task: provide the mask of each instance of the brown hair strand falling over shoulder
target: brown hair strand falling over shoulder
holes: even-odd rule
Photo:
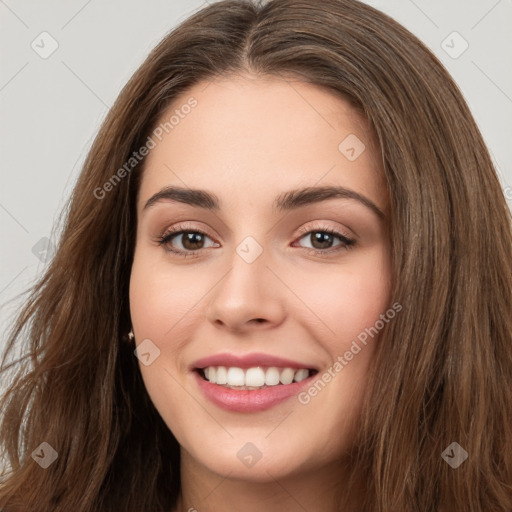
[[[3,399],[0,442],[7,465],[0,487],[0,507],[7,512],[169,511],[175,503],[180,486],[178,444],[148,398],[131,345],[119,341],[130,329],[128,286],[135,239],[135,203],[142,165],[134,169],[100,200],[93,194],[143,145],[165,108],[180,94],[195,83],[222,75],[244,72],[298,79],[326,88],[347,99],[369,119],[377,137],[390,196],[394,301],[404,305],[401,314],[382,331],[361,423],[353,480],[367,482],[365,510],[373,512],[420,511],[510,512],[512,508],[512,243],[510,215],[483,139],[456,85],[434,56],[414,36],[384,14],[354,0],[275,0],[261,4],[227,0],[210,5],[193,15],[160,42],[123,89],[96,137],[70,200],[66,221],[56,255],[16,321],[3,362],[4,370],[17,373]],[[454,472],[439,456],[454,439],[470,454],[466,462]],[[55,447],[60,457],[44,472],[29,456],[43,440]],[[7,365],[7,356],[23,336],[25,358],[16,367]]]

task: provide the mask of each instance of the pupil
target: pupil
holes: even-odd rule
[[[316,232],[311,236],[315,236],[312,243],[313,247],[320,249],[322,249],[329,248],[331,241],[331,237],[333,236],[329,233],[321,232]],[[316,247],[315,243],[321,244],[320,245],[320,247]]]
[[[203,240],[202,239],[202,234],[198,233],[186,233],[185,239],[184,239],[183,243],[184,247],[191,250],[195,250],[201,248],[200,246]]]

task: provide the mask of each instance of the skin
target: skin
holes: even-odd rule
[[[323,89],[298,81],[248,75],[219,78],[209,83],[200,83],[178,97],[163,119],[194,96],[198,103],[148,154],[137,201],[137,237],[130,284],[130,307],[136,344],[148,338],[160,349],[160,354],[149,366],[139,365],[150,398],[181,446],[182,493],[176,510],[210,512],[231,510],[258,511],[337,511],[336,493],[343,495],[348,474],[349,459],[364,396],[370,362],[378,342],[377,335],[305,406],[295,396],[266,411],[243,413],[223,410],[205,398],[188,367],[197,359],[224,351],[239,354],[262,352],[308,363],[320,369],[319,375],[328,370],[365,328],[372,326],[390,306],[390,248],[388,228],[388,198],[373,136],[365,120],[344,100]],[[305,186],[341,185],[367,197],[383,211],[385,218],[355,199],[334,198],[285,212],[274,212],[271,204],[278,194]],[[214,193],[222,203],[218,213],[175,201],[161,200],[144,210],[146,201],[161,189],[171,185],[202,189]],[[189,232],[198,229],[207,233],[195,256],[181,257],[158,244],[158,237],[185,220]],[[247,263],[235,250],[248,235],[254,238],[264,251],[253,263]],[[322,247],[303,228],[315,232],[327,227],[357,241],[347,249],[335,235]],[[352,162],[337,147],[349,134],[355,134],[367,148]],[[255,465],[247,468],[236,455],[247,442],[253,443],[263,455]],[[166,246],[191,251],[185,237],[179,234]],[[312,247],[320,250],[341,249],[326,256],[312,253]]]

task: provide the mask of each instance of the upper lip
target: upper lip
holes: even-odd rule
[[[202,358],[192,363],[191,368],[193,370],[213,366],[237,367],[245,369],[258,366],[263,367],[274,367],[316,370],[316,368],[307,363],[303,363],[288,359],[268,354],[260,353],[253,353],[242,355],[236,355],[229,353],[220,353]]]

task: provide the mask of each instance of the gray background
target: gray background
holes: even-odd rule
[[[0,224],[2,239],[0,254],[0,352],[4,346],[6,331],[21,303],[16,296],[39,277],[45,268],[45,251],[56,238],[52,232],[57,216],[70,193],[97,129],[122,87],[158,41],[174,26],[205,4],[205,0],[74,0],[65,2],[54,0],[0,0],[0,43],[3,49],[0,68],[0,139],[1,149],[0,184]],[[512,0],[367,0],[370,4],[389,14],[419,37],[439,57],[458,83],[480,127],[497,166],[506,196],[512,205]],[[56,43],[58,47],[50,56],[46,55]]]

